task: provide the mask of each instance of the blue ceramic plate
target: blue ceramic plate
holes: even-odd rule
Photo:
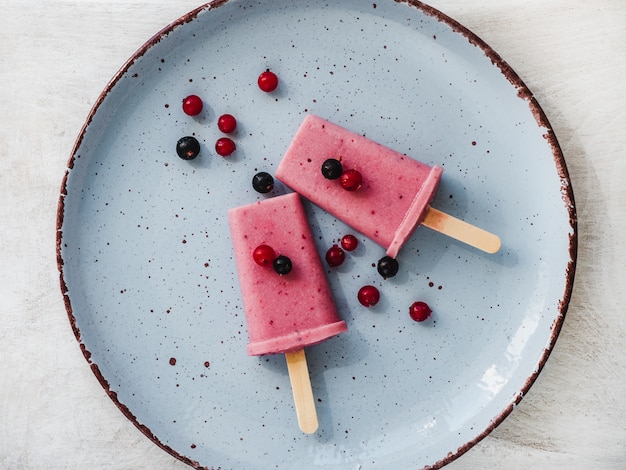
[[[72,326],[91,369],[123,413],[156,444],[192,466],[216,468],[399,468],[440,467],[463,453],[500,423],[523,397],[544,364],[560,330],[571,293],[576,254],[576,222],[573,198],[565,164],[554,134],[532,94],[505,62],[476,36],[443,14],[418,2],[342,0],[338,2],[233,0],[200,7],[155,35],[122,68],[98,99],[77,141],[62,188],[58,216],[58,252],[62,289]],[[271,194],[260,195],[249,184],[256,171],[273,172],[306,113],[314,113],[429,164],[438,164],[446,169],[433,206],[500,235],[504,247],[495,255],[485,254],[421,226],[400,253],[401,272],[385,282],[371,265],[383,255],[383,249],[359,235],[360,246],[339,269],[327,270],[335,299],[349,332],[306,350],[321,427],[314,435],[299,432],[284,357],[247,357],[247,334],[226,217],[227,209],[289,191],[279,183]],[[351,229],[311,204],[306,205],[321,254]],[[226,159],[215,154],[218,115],[233,113],[240,123],[233,137],[237,151]],[[174,152],[178,138],[194,134],[202,144],[200,157],[185,162]],[[360,307],[355,294],[364,284],[378,285],[383,299],[374,309]],[[433,318],[421,324],[410,320],[407,307],[416,300],[424,300],[433,308]],[[180,101],[190,93],[202,96],[206,109],[196,118],[183,114]],[[280,77],[279,89],[269,94],[257,88],[257,75],[269,68]]]

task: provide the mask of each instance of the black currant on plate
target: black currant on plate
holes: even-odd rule
[[[377,265],[377,269],[379,273],[382,277],[386,279],[395,276],[398,272],[399,268],[399,264],[397,260],[389,256],[384,256],[378,261]]]
[[[274,179],[271,174],[262,171],[254,175],[252,179],[252,185],[255,190],[260,193],[267,193],[271,191],[274,187]]]
[[[200,144],[196,138],[192,136],[185,136],[178,140],[176,147],[176,151],[178,155],[181,159],[187,160],[191,160],[197,157],[200,152]]]

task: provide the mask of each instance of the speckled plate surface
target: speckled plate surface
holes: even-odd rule
[[[306,1],[232,1],[199,8],[154,36],[122,68],[98,99],[77,141],[62,188],[58,217],[58,252],[62,289],[72,326],[92,370],[123,413],[155,443],[192,466],[212,468],[402,468],[439,467],[459,456],[502,421],[533,383],[558,336],[570,296],[576,257],[576,220],[571,187],[560,148],[544,115],[525,85],[494,51],[456,22],[420,2]],[[360,246],[340,268],[328,271],[333,293],[349,332],[306,350],[321,427],[311,436],[298,431],[284,356],[247,357],[247,336],[226,217],[227,208],[287,192],[280,184],[267,196],[253,191],[249,180],[259,169],[273,172],[305,114],[312,112],[429,164],[440,164],[445,171],[433,206],[498,234],[504,243],[500,252],[490,256],[422,227],[400,253],[401,273],[384,282],[372,266],[384,250],[362,236]],[[351,230],[315,206],[306,205],[320,252]],[[214,153],[218,116],[227,112],[238,117],[237,152],[225,160]],[[176,157],[175,141],[192,133],[202,142],[201,156],[191,162]],[[357,289],[368,282],[379,286],[383,300],[373,309],[364,309],[356,300]],[[408,306],[415,300],[426,300],[434,310],[431,320],[418,325],[408,317]],[[194,119],[181,112],[181,98],[193,92],[207,103],[202,114]],[[257,88],[256,77],[268,67],[280,77],[280,88],[268,95]]]

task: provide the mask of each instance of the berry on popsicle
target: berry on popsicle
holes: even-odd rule
[[[290,273],[293,268],[292,262],[290,258],[284,255],[278,255],[273,262],[273,267],[275,272],[282,276],[282,275],[286,275]]]
[[[341,173],[340,179],[340,183],[343,188],[348,191],[355,191],[359,189],[362,185],[363,180],[361,174],[358,170],[354,169],[349,169]]]
[[[253,254],[253,258],[256,263],[260,266],[268,266],[272,264],[276,258],[275,252],[271,246],[263,244],[255,248]]]
[[[343,172],[343,168],[340,160],[332,158],[329,158],[323,162],[321,169],[322,175],[327,179],[332,180],[340,178]]]

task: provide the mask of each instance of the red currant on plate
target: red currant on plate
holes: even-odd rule
[[[203,108],[203,104],[202,100],[199,96],[195,95],[190,95],[183,99],[182,104],[182,108],[185,113],[190,116],[197,116],[201,112]]]
[[[278,78],[276,74],[272,72],[269,69],[259,75],[258,80],[258,85],[261,90],[265,92],[270,92],[276,89],[278,85]]]
[[[340,183],[343,188],[348,191],[356,191],[361,187],[362,183],[362,177],[359,171],[355,169],[350,169],[343,172],[340,177]]]
[[[409,314],[412,319],[417,322],[423,322],[431,316],[432,311],[428,305],[424,302],[420,301],[416,301],[410,306],[409,310]]]
[[[344,262],[345,258],[345,253],[342,248],[335,244],[326,252],[325,258],[329,266],[334,267],[340,266]]]
[[[345,251],[353,251],[357,248],[358,244],[358,240],[355,236],[351,234],[346,234],[348,235],[343,236],[341,240],[341,245]]]
[[[218,119],[217,124],[220,131],[224,133],[232,133],[236,129],[237,123],[236,119],[233,115],[229,114],[222,114]]]
[[[217,153],[221,156],[225,157],[230,155],[236,150],[236,146],[233,140],[226,137],[224,137],[217,140],[215,145],[215,149]]]
[[[366,285],[361,288],[358,292],[358,299],[361,304],[366,307],[375,306],[379,302],[380,298],[380,293],[378,289],[374,286],[370,285]]]
[[[273,263],[276,257],[275,252],[272,247],[268,245],[262,244],[257,247],[253,252],[253,258],[256,263],[261,266],[268,266]]]

